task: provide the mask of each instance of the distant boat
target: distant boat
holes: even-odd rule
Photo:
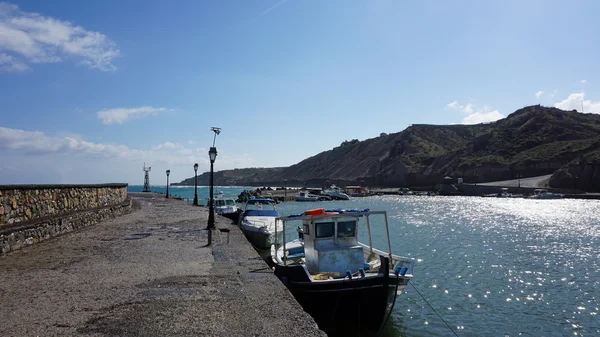
[[[260,249],[265,249],[270,247],[275,241],[275,235],[282,236],[282,229],[277,230],[276,226],[281,226],[281,224],[277,225],[276,218],[280,216],[277,210],[275,200],[269,198],[251,197],[246,203],[243,211],[239,217],[238,224],[248,240],[256,247]]]
[[[367,189],[360,186],[346,186],[345,189],[346,193],[351,197],[364,197],[368,195],[368,193]]]
[[[319,196],[308,193],[310,192],[305,191],[301,191],[296,195],[295,200],[298,201],[317,201],[319,200]]]
[[[321,192],[322,195],[325,195],[330,197],[334,200],[349,200],[350,198],[347,194],[343,193],[341,189],[335,185],[331,185],[331,187]]]
[[[389,317],[396,301],[396,296],[400,294],[413,276],[414,260],[392,254],[388,237],[388,252],[383,252],[372,247],[371,230],[375,228],[385,236],[389,233],[386,211],[352,210],[340,210],[326,211],[322,208],[307,211],[302,214],[278,218],[283,223],[283,227],[291,227],[289,222],[301,221],[303,227],[298,229],[301,238],[286,243],[285,230],[282,242],[278,240],[271,248],[271,255],[274,265],[274,273],[290,291],[306,311],[311,314],[319,326],[325,330],[358,326],[375,332],[381,329]],[[363,244],[357,240],[359,221],[362,217],[368,236],[368,244]],[[373,222],[369,220],[373,215],[384,218]]]
[[[563,195],[561,194],[549,192],[548,190],[544,189],[534,189],[534,194],[528,197],[530,199],[559,199],[563,198]]]
[[[398,192],[399,195],[414,195],[414,192],[409,189],[410,188],[404,187],[402,188],[400,188]]]
[[[508,188],[502,188],[502,191],[499,193],[498,193],[497,197],[502,198],[510,198],[513,196],[508,192]]]

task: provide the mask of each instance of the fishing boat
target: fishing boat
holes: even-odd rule
[[[320,194],[328,196],[333,200],[349,200],[350,198],[347,194],[342,191],[340,187],[338,187],[335,185],[330,185],[332,186],[328,189],[325,190]]]
[[[296,195],[295,200],[298,201],[317,201],[319,200],[319,196],[310,194],[309,192],[305,191],[301,191]]]
[[[275,241],[276,234],[282,236],[282,232],[281,228],[277,231],[276,220],[280,215],[277,210],[275,200],[270,198],[252,197],[245,204],[243,212],[240,214],[238,224],[241,229],[250,243],[259,249],[268,249]]]
[[[306,311],[311,314],[320,327],[327,332],[335,332],[350,326],[377,332],[385,325],[395,304],[397,295],[401,293],[412,277],[415,260],[392,254],[386,211],[352,210],[326,210],[319,208],[295,215],[277,218],[283,225],[283,238],[271,247],[271,256],[274,266],[274,273],[290,291]],[[388,252],[373,248],[371,231],[375,226],[377,230],[386,231]],[[286,243],[286,229],[298,221],[303,225],[298,228],[299,238]],[[366,227],[368,244],[358,242],[359,224]]]

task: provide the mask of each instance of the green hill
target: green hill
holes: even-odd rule
[[[286,179],[289,185],[321,185],[327,182],[345,184],[362,184],[372,186],[424,186],[437,184],[444,176],[462,177],[467,182],[478,182],[514,179],[518,174],[525,177],[556,173],[551,180],[552,187],[574,187],[572,179],[577,179],[581,182],[577,187],[581,189],[600,190],[600,114],[585,114],[536,105],[523,108],[496,122],[476,125],[413,125],[398,133],[383,134],[378,137],[361,141],[355,140],[342,142],[340,146],[318,154],[289,167],[281,168],[258,168],[221,171],[216,174],[218,184],[263,186],[268,185],[282,185]],[[208,175],[204,173],[201,177],[202,184],[208,183]],[[193,184],[193,179],[187,179],[180,184]]]

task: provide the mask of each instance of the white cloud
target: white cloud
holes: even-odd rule
[[[64,154],[106,158],[118,158],[135,161],[151,161],[175,164],[192,163],[200,158],[209,158],[206,154],[208,150],[204,148],[185,149],[182,145],[168,141],[153,147],[149,150],[133,149],[124,145],[114,144],[107,144],[90,142],[78,137],[64,136],[50,136],[38,131],[29,131],[0,127],[0,152],[5,151],[17,152],[23,154]]]
[[[22,72],[27,71],[31,69],[29,66],[22,62],[5,53],[0,53],[0,70],[10,72]]]
[[[544,92],[540,90],[541,91],[539,91],[535,93],[536,98],[540,98],[544,93]]]
[[[473,124],[486,123],[495,121],[505,117],[497,110],[493,110],[489,106],[485,106],[482,108],[478,108],[475,104],[469,103],[465,105],[461,105],[458,101],[454,101],[446,105],[448,109],[449,108],[453,110],[458,110],[468,115],[463,118],[460,124]]]
[[[587,84],[588,82],[588,81],[584,79],[579,81],[581,84]]]
[[[170,149],[182,149],[183,147],[184,146],[180,144],[167,141],[163,143],[152,147],[153,150]]]
[[[167,169],[171,170],[171,182],[179,181],[193,176],[193,163],[199,163],[201,172],[208,171],[210,165],[207,147],[187,147],[175,142],[167,141],[147,149],[136,149],[120,144],[94,143],[75,135],[49,135],[43,132],[0,127],[0,157],[6,160],[0,162],[0,184],[29,183],[92,183],[112,181],[127,181],[132,183],[141,184],[143,180],[141,169],[144,162],[153,168],[151,183],[165,184],[160,178],[161,173],[156,173]],[[230,153],[225,146],[219,149],[217,170],[229,169],[237,167],[256,167],[257,163],[253,156],[243,153]],[[38,167],[45,167],[41,171]]]
[[[497,110],[492,111],[481,111],[473,113],[465,117],[461,122],[461,124],[474,124],[494,122],[505,117]]]
[[[0,69],[7,71],[22,71],[31,69],[27,63],[44,63],[61,62],[65,59],[73,58],[91,69],[97,69],[103,71],[112,71],[117,69],[111,62],[121,54],[115,43],[102,33],[87,30],[83,27],[74,25],[70,22],[44,16],[37,13],[22,12],[16,5],[5,3],[0,3],[0,49],[11,54],[3,54],[4,64],[0,62]]]
[[[457,101],[453,101],[453,102],[447,104],[446,106],[451,109],[455,109],[458,108],[458,103]]]
[[[448,109],[455,110],[459,110],[465,113],[472,113],[474,110],[474,106],[471,102],[465,105],[458,104],[460,103],[456,100],[452,102],[447,104],[446,106]]]
[[[585,100],[585,93],[572,93],[565,99],[561,101],[554,104],[554,106],[560,109],[567,110],[576,110],[580,112],[583,104],[583,112],[590,113],[600,113],[600,101]]]
[[[140,117],[147,115],[154,114],[168,110],[165,108],[155,108],[151,106],[145,106],[137,108],[119,108],[107,109],[97,112],[98,119],[101,119],[104,124],[111,124],[116,123],[121,124],[131,118]]]
[[[463,112],[468,113],[472,113],[473,111],[473,105],[470,103],[469,103],[463,108]]]
[[[452,110],[457,110],[469,115],[466,115],[459,124],[474,124],[494,122],[495,121],[505,117],[497,110],[493,110],[487,105],[482,108],[478,108],[475,104],[471,103],[467,103],[466,105],[461,105],[458,101],[454,101],[446,105],[446,107]]]

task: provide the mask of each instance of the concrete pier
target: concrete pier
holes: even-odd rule
[[[185,202],[150,193],[131,194],[138,207],[134,212],[0,256],[0,336],[278,336],[325,336],[312,319],[301,307],[245,239],[242,233],[225,218],[216,216],[218,230],[213,232],[213,246],[207,246],[207,208],[192,206]]]

